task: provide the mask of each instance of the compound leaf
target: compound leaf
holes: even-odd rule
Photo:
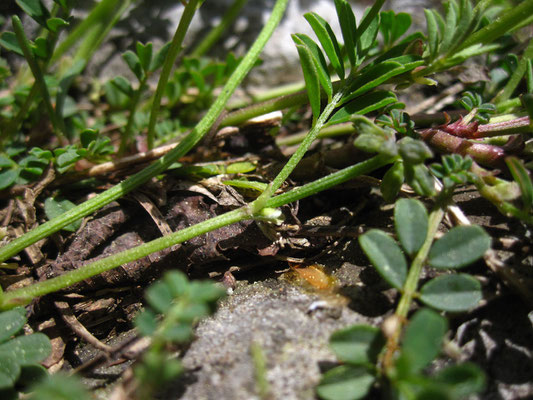
[[[69,376],[59,373],[52,375],[48,378],[41,381],[32,387],[33,393],[31,397],[32,400],[67,400],[71,399],[82,400],[89,400],[93,398],[85,388],[82,382],[74,376]]]
[[[425,9],[424,11],[426,19],[427,28],[428,34],[428,46],[430,58],[433,59],[436,57],[438,49],[439,39],[439,34],[438,30],[437,21],[434,12],[431,10]]]
[[[155,55],[152,59],[149,67],[149,71],[154,71],[161,67],[167,55],[171,43],[169,42],[168,42],[157,51]]]
[[[172,307],[172,303],[174,298],[168,285],[162,281],[158,281],[149,287],[146,292],[145,296],[150,306],[158,313],[165,313]]]
[[[122,54],[123,58],[129,67],[130,69],[135,75],[139,81],[143,80],[145,75],[139,58],[137,55],[130,50],[129,50]]]
[[[136,46],[136,52],[143,70],[148,73],[152,59],[153,46],[152,43],[148,43],[145,45],[137,41]]]
[[[472,363],[462,363],[464,364],[450,366],[438,372],[434,378],[436,382],[445,384],[452,393],[452,398],[466,398],[484,390],[485,386],[485,376],[482,370],[476,365]]]
[[[61,18],[53,17],[55,18],[49,18],[46,22],[46,24],[49,30],[55,33],[57,33],[60,29],[69,25],[69,23],[63,19]]]
[[[383,197],[386,202],[392,202],[397,196],[405,179],[403,162],[397,162],[390,167],[383,177],[380,187],[381,192]]]
[[[15,33],[8,31],[4,32],[0,35],[0,46],[21,56],[24,56],[22,49],[21,49],[17,39]]]
[[[121,92],[130,97],[133,96],[134,91],[129,81],[124,77],[119,75],[115,77],[109,82]]]

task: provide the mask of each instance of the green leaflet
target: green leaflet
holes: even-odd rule
[[[400,248],[392,238],[383,231],[373,229],[359,237],[359,242],[362,249],[383,278],[394,288],[401,289],[405,281],[407,274],[407,263],[403,254]]]
[[[296,46],[300,59],[308,96],[313,114],[313,126],[320,114],[320,84],[318,71],[314,63],[312,53],[307,46],[298,44]]]
[[[338,75],[340,79],[344,79],[345,75],[344,65],[342,59],[342,55],[336,38],[329,24],[324,19],[314,12],[306,13],[304,16],[312,28],[320,42],[333,67]]]
[[[445,311],[456,312],[466,311],[473,308],[478,305],[482,298],[481,287],[479,281],[470,275],[466,274],[454,274],[450,275],[443,275],[433,279],[424,285],[420,291],[420,300],[426,304],[436,309]]]
[[[309,37],[303,34],[294,34],[292,36],[294,43],[306,46],[311,53],[313,58],[313,62],[315,65],[318,75],[320,83],[326,94],[328,99],[328,102],[331,101],[333,90],[331,79],[328,71],[326,61],[322,52],[318,45]]]
[[[428,215],[425,207],[420,201],[413,199],[401,199],[396,202],[394,216],[395,229],[397,233],[400,242],[404,250],[411,256],[412,256],[420,249],[426,238],[428,227]]]
[[[428,259],[431,266],[435,268],[460,268],[468,265],[481,258],[490,247],[491,239],[489,235],[479,226],[475,225],[469,226],[458,226],[453,228],[442,237],[435,242],[430,250]]]
[[[336,10],[344,42],[346,52],[352,69],[356,68],[356,31],[357,29],[355,16],[349,3],[345,0],[335,0]]]
[[[372,65],[362,70],[360,75],[356,78],[354,80],[351,86],[354,89],[343,99],[343,103],[347,102],[364,93],[386,82],[391,78],[398,75],[411,70],[423,64],[423,62],[418,56],[408,55],[381,62],[375,65]]]

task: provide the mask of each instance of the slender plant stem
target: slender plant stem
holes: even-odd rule
[[[208,224],[206,223],[197,224],[170,235],[162,237],[141,245],[94,262],[85,266],[72,270],[57,277],[40,282],[25,288],[4,293],[1,299],[2,303],[2,307],[8,305],[15,306],[18,304],[25,304],[32,299],[39,296],[57,291],[96,275],[124,264],[140,258],[153,252],[159,251],[215,229],[249,218],[248,214],[244,208],[241,208],[210,219]]]
[[[506,101],[504,101],[496,105],[496,112],[499,113],[505,112],[509,112],[509,110],[517,109],[518,108],[522,106],[520,98],[516,97],[518,98],[513,98]]]
[[[58,118],[53,108],[49,92],[45,82],[43,73],[32,53],[29,42],[24,32],[22,24],[19,17],[15,15],[12,19],[13,28],[19,44],[22,50],[35,79],[35,82],[38,86],[44,101],[45,106],[49,115],[50,120],[53,126],[55,133],[62,144],[66,143],[66,138],[64,134],[65,130],[64,124],[62,118]]]
[[[165,171],[171,164],[184,155],[201,140],[211,127],[223,110],[226,103],[232,94],[253,66],[263,48],[281,19],[289,0],[277,0],[270,17],[255,42],[230,77],[220,94],[202,119],[178,146],[146,168],[113,187],[34,229],[0,248],[0,263],[37,241],[57,231],[63,227],[93,212],[126,194],[153,177]]]
[[[444,210],[441,206],[437,206],[429,215],[428,226],[428,231],[424,242],[411,264],[406,280],[404,284],[401,298],[396,309],[395,316],[399,322],[396,327],[395,331],[388,338],[386,346],[386,351],[383,357],[383,364],[386,369],[393,367],[394,355],[398,347],[403,326],[403,322],[407,320],[407,315],[411,304],[417,291],[419,281],[421,272],[441,221],[444,216]]]
[[[219,39],[223,33],[231,25],[238,15],[243,6],[247,3],[247,0],[235,0],[223,16],[220,22],[214,27],[210,31],[196,48],[196,49],[189,54],[194,57],[199,57],[203,55],[208,52]]]
[[[403,319],[407,317],[410,305],[417,290],[421,272],[438,229],[440,223],[444,215],[444,209],[439,206],[430,213],[428,220],[428,230],[426,238],[422,246],[413,260],[403,288],[403,293],[396,310],[396,315]]]
[[[36,297],[57,291],[96,275],[145,256],[183,242],[200,235],[230,224],[254,217],[247,206],[240,208],[202,222],[174,233],[99,260],[92,263],[68,272],[60,276],[20,289],[3,293],[0,297],[0,309],[10,308],[20,304],[24,304]],[[392,158],[376,156],[372,158],[329,175],[280,195],[271,198],[266,202],[265,207],[278,207],[301,199],[338,185],[360,175],[366,174],[392,162]]]
[[[317,140],[318,139],[348,135],[353,134],[355,131],[353,124],[348,122],[349,123],[342,123],[329,126],[325,128],[321,129],[317,136]],[[303,132],[283,137],[277,138],[276,141],[277,146],[290,146],[295,145],[301,143],[306,136],[308,132]]]
[[[343,169],[307,184],[271,198],[266,202],[265,207],[270,207],[275,208],[301,199],[341,184],[358,176],[370,173],[375,170],[393,162],[394,158],[378,155],[364,161]]]
[[[324,110],[321,114],[312,128],[303,140],[297,150],[290,158],[278,174],[263,193],[251,204],[253,204],[251,208],[253,213],[260,211],[263,205],[276,191],[285,181],[303,157],[312,143],[316,138],[321,129],[324,125],[331,114],[341,101],[345,94],[345,90],[341,90],[335,94]],[[344,87],[349,87],[349,84]]]
[[[185,7],[184,11],[181,18],[173,38],[164,62],[156,90],[154,94],[150,115],[147,137],[147,143],[148,149],[152,149],[153,147],[155,135],[155,127],[159,113],[162,98],[175,61],[179,53],[182,49],[182,44],[186,33],[193,17],[198,7],[199,0],[190,0]]]

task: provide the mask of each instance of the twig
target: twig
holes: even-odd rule
[[[110,354],[113,348],[103,343],[90,333],[84,325],[80,323],[74,314],[68,302],[56,300],[54,304],[67,326],[77,335],[88,343],[96,348]]]

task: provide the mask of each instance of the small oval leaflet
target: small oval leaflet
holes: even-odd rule
[[[27,320],[25,316],[25,310],[20,307],[18,308],[0,313],[0,343],[4,342],[12,336],[21,330]]]
[[[383,278],[394,288],[401,289],[406,278],[407,272],[407,264],[404,256],[400,248],[393,239],[384,232],[379,230],[373,229],[359,237],[359,243],[367,256]]]
[[[471,309],[477,305],[482,298],[481,286],[478,280],[467,274],[453,274],[440,276],[430,281],[423,286],[420,291],[420,300],[431,307],[444,311],[457,312],[465,311]]]
[[[395,228],[400,242],[405,251],[412,256],[420,249],[426,238],[428,227],[428,215],[426,209],[420,201],[412,199],[401,199],[396,202],[394,216]]]
[[[428,365],[438,355],[441,350],[442,342],[448,328],[447,320],[441,316],[436,312],[426,308],[417,311],[411,319],[404,333],[402,344],[402,357],[405,357],[407,361],[412,373],[418,372]]]
[[[15,357],[17,363],[22,366],[30,365],[44,360],[51,353],[51,345],[47,336],[39,332],[24,336],[18,336],[11,340],[0,345],[0,359],[7,355]]]
[[[317,393],[321,399],[332,400],[354,400],[364,398],[370,389],[375,379],[375,377],[368,372],[366,368],[362,367],[356,367],[348,365],[344,365],[333,369],[325,373],[317,389]]]
[[[384,340],[383,336],[378,328],[366,325],[356,325],[351,327],[334,332],[330,339],[330,346],[340,361],[356,364],[375,363],[378,355],[384,344]]]
[[[481,258],[490,247],[491,241],[490,236],[479,226],[473,225],[471,226],[459,226],[453,228],[441,238],[434,243],[429,253],[429,264],[435,268],[460,268],[468,265]]]

